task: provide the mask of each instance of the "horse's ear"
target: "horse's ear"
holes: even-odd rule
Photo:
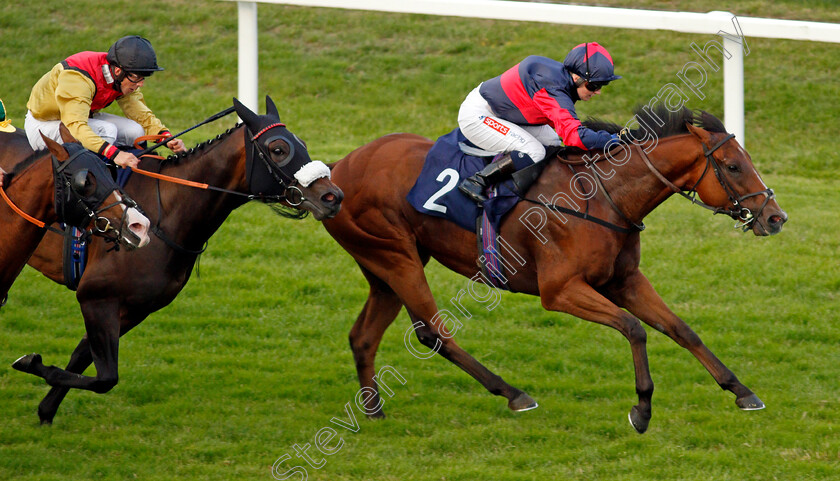
[[[50,138],[46,136],[42,133],[39,133],[46,144],[48,149],[59,161],[63,161],[68,159],[69,155],[62,145],[59,144]]]
[[[695,126],[687,122],[686,125],[690,133],[691,133],[701,141],[707,144],[709,143],[711,136],[709,132],[701,128]]]
[[[59,132],[62,139],[64,143],[78,143],[77,139],[73,136],[63,122],[59,123]]]
[[[276,107],[274,102],[273,101],[270,97],[271,96],[266,95],[266,115],[271,116],[279,119],[279,115]]]
[[[256,124],[258,120],[258,116],[247,107],[235,98],[233,98],[233,104],[236,111],[238,115],[247,125],[251,126]]]

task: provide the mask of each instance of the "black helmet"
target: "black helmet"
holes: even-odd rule
[[[107,53],[106,59],[113,66],[117,66],[128,72],[135,73],[144,76],[148,76],[157,71],[165,70],[158,66],[156,60],[156,55],[148,39],[134,35],[136,36],[127,36],[118,40],[112,45]]]

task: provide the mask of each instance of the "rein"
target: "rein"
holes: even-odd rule
[[[697,182],[686,192],[671,182],[655,168],[643,149],[636,146],[645,164],[652,173],[662,182],[674,192],[687,199],[692,203],[711,211],[715,214],[726,214],[739,221],[734,227],[747,231],[755,221],[756,217],[761,214],[766,205],[775,197],[774,191],[770,188],[757,192],[739,196],[723,174],[718,163],[714,160],[713,153],[736,135],[729,134],[709,150],[703,143],[703,149],[707,162],[704,170]],[[726,193],[730,201],[734,205],[732,209],[716,207],[709,205],[698,199],[696,189],[708,173],[710,165],[719,183]],[[741,201],[761,194],[765,194],[765,200],[760,207],[756,215],[749,208],[741,207]]]
[[[247,201],[258,200],[265,202],[284,200],[294,207],[300,205],[305,199],[301,190],[292,184],[296,181],[292,179],[284,180],[279,178],[258,144],[257,139],[264,133],[277,126],[286,126],[281,123],[274,123],[264,128],[255,135],[246,136],[250,141],[252,151],[263,161],[276,182],[283,187],[285,191],[283,195],[271,196],[247,194],[232,190],[170,176],[137,168],[132,168],[133,172],[155,179],[204,190],[210,190],[242,197]],[[204,121],[173,136],[151,135],[138,137],[135,141],[135,147],[139,148],[140,143],[149,140],[158,142],[153,146],[138,153],[136,157],[150,157],[163,160],[163,157],[149,154],[154,150],[177,137],[200,126],[223,117],[235,111],[233,106],[210,117]],[[188,249],[179,245],[165,235],[160,226],[160,221],[163,217],[159,181],[157,192],[158,202],[158,221],[150,229],[155,235],[171,248],[186,254],[200,255],[208,248],[208,242],[199,250]],[[295,199],[290,199],[288,192],[296,192]],[[251,134],[247,126],[243,127]],[[286,176],[281,169],[280,173]]]
[[[11,209],[21,217],[40,228],[49,228],[44,222],[37,219],[31,216],[22,210],[10,199],[6,193],[4,188],[0,186],[0,195],[4,199]]]
[[[710,149],[703,144],[703,151],[707,161],[705,168],[699,179],[687,192],[675,185],[656,169],[643,149],[634,144],[646,166],[659,180],[674,192],[687,199],[692,203],[709,210],[716,214],[726,214],[738,221],[734,226],[747,232],[768,203],[775,198],[774,191],[769,188],[761,191],[739,196],[728,180],[715,160],[713,154],[736,135],[729,134]],[[595,175],[596,182],[613,210],[626,222],[633,228],[625,228],[596,217],[571,209],[526,198],[520,196],[521,199],[566,214],[590,221],[621,233],[630,233],[642,231],[645,227],[643,223],[637,224],[630,220],[621,210],[612,199],[605,187],[599,175]],[[698,199],[696,189],[708,173],[710,166],[733,206],[731,209],[711,206]],[[748,208],[740,205],[744,200],[761,194],[765,194],[765,200],[755,214]],[[571,166],[581,165],[585,162],[569,162],[561,159],[561,163]]]
[[[646,226],[642,223],[638,224],[630,220],[615,203],[606,189],[599,175],[595,175],[598,188],[603,192],[608,203],[621,219],[632,227],[623,227],[600,218],[592,216],[588,214],[588,200],[587,203],[587,211],[583,213],[572,209],[527,198],[520,195],[520,199],[539,205],[554,211],[570,215],[602,226],[617,232],[625,234],[630,234],[643,231]],[[574,172],[574,165],[582,165],[586,162],[570,162],[563,159],[557,156],[561,163],[567,165]]]

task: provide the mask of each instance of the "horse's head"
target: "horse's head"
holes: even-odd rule
[[[276,200],[295,209],[311,212],[316,219],[321,220],[334,217],[339,211],[344,194],[330,179],[330,169],[320,161],[312,161],[309,156],[306,144],[286,128],[280,121],[276,107],[270,97],[266,96],[266,115],[257,115],[237,100],[233,100],[235,110],[246,126],[245,130],[247,155],[246,168],[246,181],[252,194],[264,200]]]
[[[144,246],[150,241],[148,234],[150,222],[137,208],[136,203],[120,190],[100,158],[77,142],[62,124],[60,128],[64,145],[60,144],[42,135],[52,156],[55,188],[55,208],[59,221],[83,230],[91,230],[94,234],[119,243],[130,250]]]
[[[703,163],[695,189],[703,202],[717,208],[733,217],[745,231],[751,228],[755,235],[764,236],[779,233],[788,216],[779,206],[772,190],[765,185],[755,168],[749,155],[737,141],[732,134],[713,132],[689,124],[688,129],[701,143]]]

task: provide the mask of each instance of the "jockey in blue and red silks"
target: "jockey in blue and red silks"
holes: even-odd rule
[[[591,42],[575,46],[561,63],[546,57],[530,56],[501,75],[483,82],[466,97],[460,108],[458,122],[463,135],[478,147],[492,152],[509,154],[488,165],[481,171],[461,183],[458,189],[476,202],[484,202],[484,189],[509,177],[513,172],[543,160],[546,154],[545,146],[564,145],[577,147],[587,150],[602,149],[617,135],[602,131],[594,131],[582,125],[575,112],[575,102],[579,100],[587,101],[600,93],[603,86],[621,77],[615,75],[612,58],[605,48],[597,43]]]

